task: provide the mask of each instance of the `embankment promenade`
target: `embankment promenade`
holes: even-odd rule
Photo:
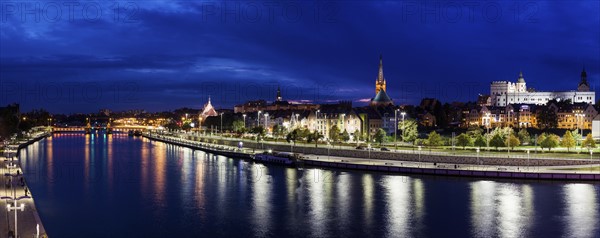
[[[36,191],[25,190],[28,188],[26,179],[27,175],[24,175],[20,166],[19,151],[24,148],[50,135],[48,132],[38,132],[24,140],[20,140],[8,145],[3,155],[0,155],[0,165],[2,173],[2,186],[0,189],[0,197],[20,197],[26,195],[30,197],[18,200],[18,204],[24,204],[24,211],[17,211],[17,233],[18,237],[48,237],[36,208],[32,193]],[[14,231],[15,227],[15,211],[7,211],[6,205],[13,205],[13,200],[7,199],[3,199],[0,215],[0,237],[8,237],[9,231]]]

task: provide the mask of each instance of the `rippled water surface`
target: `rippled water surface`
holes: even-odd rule
[[[153,141],[116,134],[110,135],[58,134],[32,145],[21,151],[23,168],[45,227],[51,237],[339,237],[600,237],[600,185],[596,183],[573,183],[530,181],[469,179],[465,178],[393,175],[367,172],[306,168],[302,170],[278,166],[256,164]]]

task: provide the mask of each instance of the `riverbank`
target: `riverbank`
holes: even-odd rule
[[[578,167],[584,168],[598,162],[586,160],[528,159],[479,157],[475,158],[422,153],[413,151],[409,153],[347,150],[323,148],[316,148],[296,147],[294,151],[305,154],[303,161],[305,165],[310,166],[395,173],[474,177],[525,179],[552,180],[573,180],[600,181],[600,173],[595,173],[583,170],[567,171],[554,170],[551,168]],[[177,137],[163,135],[159,137],[170,138],[162,142],[171,143],[175,141],[181,145],[198,144],[206,144],[210,145],[209,141],[222,143],[214,146],[231,147],[231,141],[216,139],[199,139],[205,142]],[[282,150],[282,145],[267,144],[262,147],[280,151],[292,151],[292,147],[286,144]]]
[[[22,173],[20,162],[18,158],[20,150],[32,144],[49,136],[50,134],[45,132],[41,132],[26,140],[19,141],[15,144],[9,145],[8,150],[5,150],[4,155],[0,155],[0,164],[3,175],[1,179],[3,185],[0,189],[0,196],[13,197],[19,197],[27,194],[30,198],[19,200],[17,204],[24,204],[24,211],[17,211],[17,228],[19,237],[36,237],[37,233],[41,237],[47,237],[46,232],[36,208],[35,202],[31,191],[29,191],[25,177]],[[14,211],[8,211],[4,205],[0,213],[0,237],[8,237],[9,231],[14,231],[15,223]],[[5,204],[12,204],[12,200],[4,200]]]

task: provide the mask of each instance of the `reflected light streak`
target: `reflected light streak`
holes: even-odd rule
[[[470,190],[471,188],[470,196],[471,204],[470,208],[471,212],[471,223],[472,229],[471,233],[473,237],[493,237],[494,231],[490,228],[494,227],[495,211],[494,209],[495,205],[495,197],[496,183],[491,181],[478,181],[470,184]]]
[[[337,181],[335,181],[337,198],[336,196],[337,206],[338,210],[336,215],[339,219],[338,225],[341,230],[345,229],[349,224],[348,218],[351,217],[351,212],[353,212],[351,208],[351,203],[352,199],[351,194],[351,188],[353,187],[352,182],[348,174],[342,174],[337,177]]]
[[[387,237],[407,237],[411,236],[410,218],[412,217],[410,197],[411,199],[411,186],[409,178],[402,176],[390,176],[383,177],[384,181],[385,190],[385,197],[387,206],[386,210],[385,219],[387,222],[386,227]]]
[[[310,233],[312,237],[325,236],[327,233],[327,226],[326,222],[328,215],[329,210],[325,205],[325,199],[326,190],[322,180],[317,178],[319,178],[323,171],[319,169],[312,169],[307,171],[307,173],[315,175],[314,177],[308,176],[307,177],[306,189],[308,190],[309,214],[308,212],[309,219]]]
[[[590,184],[568,184],[563,187],[564,202],[567,210],[566,218],[565,216],[567,225],[566,232],[569,232],[564,236],[569,237],[596,237],[600,236],[600,222],[598,219],[599,215],[598,192],[594,186]]]
[[[255,237],[268,237],[270,232],[271,213],[272,208],[271,197],[272,186],[270,174],[268,176],[268,167],[264,166],[260,166],[260,169],[252,170],[253,178],[260,178],[253,181],[251,187],[252,185],[252,213],[254,226],[253,227]]]
[[[366,229],[373,227],[374,219],[373,215],[374,200],[373,195],[374,197],[374,180],[371,174],[366,173],[362,175],[363,200],[364,203],[363,208],[364,220]]]
[[[498,204],[496,204],[498,216],[498,228],[500,237],[526,237],[533,218],[531,206],[527,207],[526,204],[531,204],[532,196],[531,189],[524,188],[524,185],[506,184],[501,184],[498,190]]]

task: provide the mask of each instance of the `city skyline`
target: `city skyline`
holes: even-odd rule
[[[0,62],[1,106],[17,101],[25,111],[37,108],[45,108],[54,113],[96,112],[104,107],[115,110],[140,109],[160,111],[184,107],[200,108],[210,95],[216,108],[229,108],[249,100],[264,99],[273,100],[276,88],[280,86],[287,100],[317,103],[330,103],[348,99],[359,106],[368,104],[372,94],[372,84],[377,76],[378,56],[383,55],[388,92],[396,105],[417,104],[423,98],[436,98],[444,102],[461,101],[477,101],[477,94],[488,94],[491,81],[515,81],[521,70],[531,86],[544,91],[574,90],[584,64],[593,92],[600,83],[600,2],[528,3],[479,2],[450,4],[446,2],[433,2],[429,5],[412,2],[363,3],[341,4],[335,1],[318,5],[308,4],[271,6],[265,3],[254,5],[238,1],[230,5],[191,2],[136,4],[116,7],[126,9],[116,16],[109,6],[98,4],[103,13],[90,20],[90,15],[61,15],[60,19],[51,21],[43,10],[49,3],[40,1],[40,20],[36,22],[35,16],[21,15],[18,7],[15,13],[2,11]],[[287,14],[275,14],[269,19],[267,13],[298,6],[301,13],[297,17]],[[260,18],[250,18],[248,14],[253,9],[260,13]],[[500,15],[494,17],[491,9],[499,9]],[[136,17],[124,19],[128,10]],[[60,6],[65,13],[68,8]]]

